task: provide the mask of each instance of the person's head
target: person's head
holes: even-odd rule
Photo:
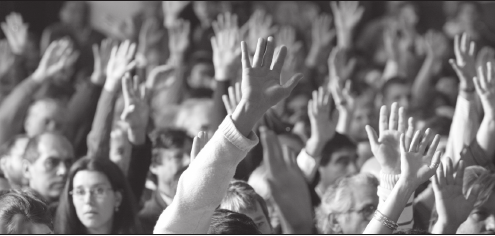
[[[213,62],[211,60],[211,55],[208,53],[197,52],[193,57],[192,61],[193,60],[190,74],[188,78],[188,83],[191,88],[199,89],[202,88],[213,89],[215,83]]]
[[[374,113],[373,98],[367,94],[362,94],[356,101],[356,108],[352,118],[349,128],[349,135],[353,140],[358,141],[368,141],[365,126],[373,123]]]
[[[110,156],[110,160],[119,166],[123,172],[123,173],[127,173],[130,163],[130,159],[132,151],[132,146],[128,138],[128,132],[126,127],[123,127],[123,121],[119,120],[120,121],[114,121],[115,126],[111,133],[110,138],[110,150],[109,154]]]
[[[383,97],[382,104],[390,107],[392,103],[397,102],[399,107],[403,107],[407,112],[410,108],[411,96],[411,92],[410,85],[405,78],[395,77],[386,81],[382,86],[381,93]]]
[[[483,12],[482,7],[479,3],[471,1],[462,1],[458,6],[456,16],[457,20],[469,26],[472,26],[479,21]]]
[[[272,229],[269,220],[268,209],[266,204],[263,198],[258,194],[255,191],[247,182],[239,180],[233,180],[230,184],[226,194],[223,199],[220,205],[220,209],[225,209],[243,214],[251,218],[256,225],[260,232],[264,234],[272,234]]]
[[[175,127],[185,130],[189,136],[195,136],[201,131],[211,131],[211,114],[213,103],[211,99],[188,99],[182,103],[178,112],[175,118]],[[209,132],[210,136],[210,138],[213,132]]]
[[[415,27],[419,21],[418,10],[417,6],[413,2],[407,1],[409,2],[404,2],[399,6],[398,10],[398,14],[399,20],[406,24],[406,26],[411,27]]]
[[[207,234],[228,234],[232,235],[261,234],[260,232],[251,218],[243,214],[223,209],[216,209],[211,219],[210,227]]]
[[[182,173],[189,164],[190,158],[190,153],[192,145],[192,139],[184,130],[166,128],[164,129],[158,129],[152,133],[153,147],[152,160],[150,168],[150,172],[157,177],[158,187],[162,191],[166,190],[161,188],[167,186],[173,192],[170,194],[175,194],[176,189],[179,178]]]
[[[201,22],[206,22],[208,23],[213,21],[216,17],[219,12],[219,9],[218,11],[219,6],[218,2],[214,1],[193,1],[193,9],[195,14]]]
[[[326,143],[323,149],[321,159],[319,170],[320,176],[320,181],[324,186],[328,186],[332,184],[340,178],[353,175],[359,172],[359,170],[356,161],[357,157],[356,148],[356,144],[351,141],[347,136],[336,133],[334,137],[330,141]]]
[[[379,200],[377,193],[378,180],[372,175],[362,173],[351,177],[344,178],[327,189],[322,199],[322,203],[317,212],[317,226],[321,233],[328,234],[335,234],[339,233],[348,234],[362,234],[372,217],[374,212],[378,206]]]
[[[66,113],[65,106],[60,102],[54,99],[48,98],[37,100],[37,101],[31,105],[28,111],[24,126],[27,135],[30,137],[40,134],[47,131],[50,132],[59,132],[63,129],[65,121]]]
[[[51,234],[53,231],[53,225],[50,213],[46,204],[32,193],[28,192],[24,192],[17,190],[7,190],[3,191],[0,191],[0,234]]]
[[[93,156],[86,156],[76,161],[70,170],[69,176],[61,197],[55,221],[55,232],[63,234],[84,234],[88,233],[111,234],[140,234],[139,225],[136,218],[137,213],[134,200],[134,196],[124,175],[117,165],[107,159]]]
[[[44,133],[39,135],[29,138],[24,155],[23,166],[24,176],[28,181],[29,187],[34,190],[49,202],[58,200],[66,181],[69,169],[75,158],[73,149],[71,143],[62,135],[54,133]]]
[[[63,5],[60,11],[59,16],[62,23],[78,28],[86,26],[89,24],[90,7],[88,3],[83,1],[66,1]]]
[[[24,178],[23,167],[23,162],[24,152],[26,148],[28,141],[28,137],[23,135],[19,135],[11,139],[5,143],[0,147],[0,168],[3,172],[5,176],[9,181],[14,188],[18,188],[25,185],[28,181]]]
[[[468,197],[473,188],[477,188],[480,190],[474,207],[466,221],[461,224],[457,230],[457,234],[495,234],[495,174],[479,166],[466,167],[463,182],[463,194]]]

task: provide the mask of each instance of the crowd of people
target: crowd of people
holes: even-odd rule
[[[419,9],[414,2],[387,2],[385,15],[368,22],[361,22],[367,8],[361,2],[329,2],[330,12],[321,11],[313,2],[252,3],[248,2],[186,1],[143,2],[139,13],[122,20],[110,16],[100,21],[106,32],[96,31],[90,24],[90,5],[84,1],[68,1],[62,5],[59,23],[47,27],[41,36],[34,35],[20,14],[13,12],[0,23],[5,38],[0,41],[0,233],[5,234],[283,234],[466,234],[495,233],[495,44],[495,36],[481,19],[482,7],[478,2],[444,2],[447,19],[442,31],[418,29]]]

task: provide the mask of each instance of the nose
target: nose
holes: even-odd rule
[[[485,221],[485,223],[486,227],[485,225],[487,231],[490,231],[495,232],[495,215],[493,214],[491,214]]]
[[[62,162],[58,165],[57,174],[59,176],[66,176],[67,174],[67,166]]]
[[[90,203],[91,201],[91,199],[92,195],[90,191],[87,191],[85,195],[83,197],[84,203]]]

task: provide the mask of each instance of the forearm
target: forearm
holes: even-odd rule
[[[208,230],[211,216],[220,203],[234,174],[237,165],[244,158],[248,151],[258,143],[258,137],[251,131],[247,137],[240,132],[239,127],[229,115],[220,126],[211,139],[201,151],[185,172],[180,177],[176,195],[172,203],[161,215],[154,229],[154,233],[195,234],[205,234]]]
[[[336,128],[337,129],[335,130],[341,134],[348,135],[348,134],[353,117],[353,115],[352,113],[347,111],[342,110],[340,111],[339,112],[339,116]]]
[[[495,147],[494,143],[495,139],[495,121],[493,115],[489,114],[485,114],[485,115],[476,135],[476,139],[478,143],[481,148],[485,153],[486,156],[492,158],[495,153]]]
[[[377,194],[379,198],[379,205],[384,204],[392,192],[400,177],[400,175],[395,175],[385,174],[380,171],[380,184],[377,190]],[[397,221],[398,229],[403,230],[412,229],[414,224],[413,211],[413,206],[414,198],[411,194],[411,196]]]
[[[414,192],[414,188],[413,188],[403,181],[399,180],[385,202],[377,207],[379,212],[380,212],[390,220],[396,222],[411,196]],[[385,226],[379,221],[373,218],[368,225],[362,234],[391,234],[393,233],[391,229]]]
[[[140,145],[132,145],[132,151],[129,166],[127,178],[131,188],[134,194],[136,202],[139,202],[144,189],[147,175],[150,164],[151,166],[152,152],[152,146],[151,141],[146,135],[146,139],[144,143]]]
[[[431,82],[430,82],[432,74],[432,70],[435,60],[435,58],[431,56],[427,56],[421,68],[414,81],[412,88],[412,102],[414,107],[423,108],[428,103],[429,99],[428,95],[432,86]]]
[[[276,204],[275,208],[279,216],[283,234],[313,234],[313,217],[311,209],[311,201],[305,201],[303,202],[293,196],[289,197],[283,196],[281,192],[280,197],[278,193],[273,195]],[[296,208],[294,202],[298,203],[298,205],[304,204],[306,206],[304,213],[299,210],[300,206]],[[307,199],[310,199],[309,192],[301,189],[302,193],[307,194]]]
[[[115,91],[111,91],[104,89],[101,94],[99,99],[95,116],[93,122],[91,131],[87,138],[88,150],[88,155],[95,155],[102,158],[109,158],[110,142],[110,137],[112,125],[114,111],[114,107],[116,102],[117,97]]]

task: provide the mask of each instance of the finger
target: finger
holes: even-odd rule
[[[440,165],[441,163],[440,159],[442,154],[440,151],[437,151],[433,157],[430,163],[430,166],[434,165],[437,169],[439,163]],[[431,170],[436,171],[436,169],[434,168]]]
[[[476,90],[479,95],[480,93],[480,95],[485,93],[486,91],[482,88],[480,84],[479,77],[473,77],[473,82],[475,87],[475,91]]]
[[[440,186],[439,181],[440,177],[439,176],[439,172],[438,172],[440,168],[437,168],[436,173],[432,178],[432,185],[434,192],[434,194],[438,194],[436,193],[439,192],[441,187]],[[437,196],[434,197],[437,198]]]
[[[429,156],[433,156],[436,151],[437,148],[440,141],[440,137],[437,133],[434,138],[431,144],[430,145],[427,155]]]
[[[242,97],[242,94],[241,87],[240,83],[236,83],[235,86],[235,91],[237,103],[235,104],[237,104],[241,101]]]
[[[398,122],[398,105],[395,101],[391,106],[390,118],[389,125],[389,130],[397,130]]]
[[[455,184],[453,175],[454,173],[453,166],[451,158],[448,158],[446,168],[446,181],[448,185],[453,185]]]
[[[132,84],[130,76],[127,72],[123,77],[122,82],[122,88],[124,100],[125,106],[128,106],[130,103],[130,101],[132,98],[131,92]]]
[[[323,87],[319,87],[318,92],[318,104],[321,105],[323,104],[324,96],[324,91]]]
[[[492,78],[492,66],[491,62],[487,62],[487,72],[486,81],[488,86],[487,89],[490,89],[491,88],[490,84],[491,86]]]
[[[280,73],[281,72],[284,64],[287,53],[287,49],[285,46],[281,46],[278,53],[275,57],[275,61],[271,63],[274,65],[270,68],[278,73]]]
[[[265,53],[266,44],[267,44],[265,39],[263,38],[259,38],[258,41],[255,53],[254,55],[252,67],[254,68],[258,68],[262,66],[263,58],[263,57]]]
[[[486,91],[488,87],[487,84],[486,78],[484,73],[484,69],[483,66],[479,66],[478,68],[479,80],[481,86],[480,86],[484,92],[485,91]]]
[[[379,130],[380,134],[381,134],[388,129],[388,115],[387,106],[383,105],[380,110],[379,125]]]
[[[463,160],[460,160],[458,166],[456,173],[455,179],[454,181],[455,185],[459,186],[463,186],[463,181],[465,168],[466,168],[465,164]]]
[[[405,155],[403,155],[407,152],[407,148],[405,142],[405,135],[403,134],[400,135],[399,144],[401,154],[401,158],[405,158]]]
[[[459,37],[461,36],[457,35],[456,35],[454,39],[454,52],[457,60],[463,57],[461,57],[460,46]]]
[[[449,62],[452,67],[458,76],[462,75],[462,71],[461,70],[457,65],[454,59],[449,59]]]
[[[470,44],[469,50],[469,54],[470,56],[474,56],[476,45],[474,41],[471,41]]]
[[[428,128],[424,134],[422,139],[419,145],[419,147],[418,152],[422,155],[424,155],[427,147],[430,143],[432,140],[434,136],[432,130]]]
[[[439,166],[436,171],[437,173],[438,182],[440,187],[446,186],[447,182],[446,178],[445,177],[444,171],[444,167],[443,163],[440,163]]]
[[[463,33],[461,37],[461,46],[460,44],[461,48],[459,49],[461,49],[461,53],[464,54],[467,52],[467,37],[466,33]]]
[[[244,70],[247,69],[252,68],[249,56],[249,54],[246,42],[244,41],[242,41],[241,44],[242,62],[242,66]]]
[[[272,64],[272,63],[275,47],[275,45],[273,37],[269,36],[271,37],[268,37],[266,45],[266,50],[264,54],[262,65],[262,66],[268,68],[269,70]]]
[[[229,99],[227,95],[222,95],[222,100],[226,109],[228,114],[232,114],[233,110],[230,104],[230,103]]]
[[[404,109],[403,107],[400,107],[398,111],[399,118],[398,121],[398,131],[405,134],[407,125],[406,122],[406,118],[405,114]]]
[[[236,105],[236,100],[235,100],[236,98],[234,89],[231,85],[228,89],[228,91],[231,107],[235,107]]]
[[[368,138],[370,142],[371,147],[374,147],[378,145],[379,144],[378,139],[378,134],[377,136],[376,132],[371,126],[367,125],[365,127],[367,134]]]
[[[417,152],[419,145],[419,144],[421,137],[421,133],[418,129],[418,131],[416,131],[411,143],[410,147],[409,148],[409,152]],[[407,151],[407,148],[406,149]]]

